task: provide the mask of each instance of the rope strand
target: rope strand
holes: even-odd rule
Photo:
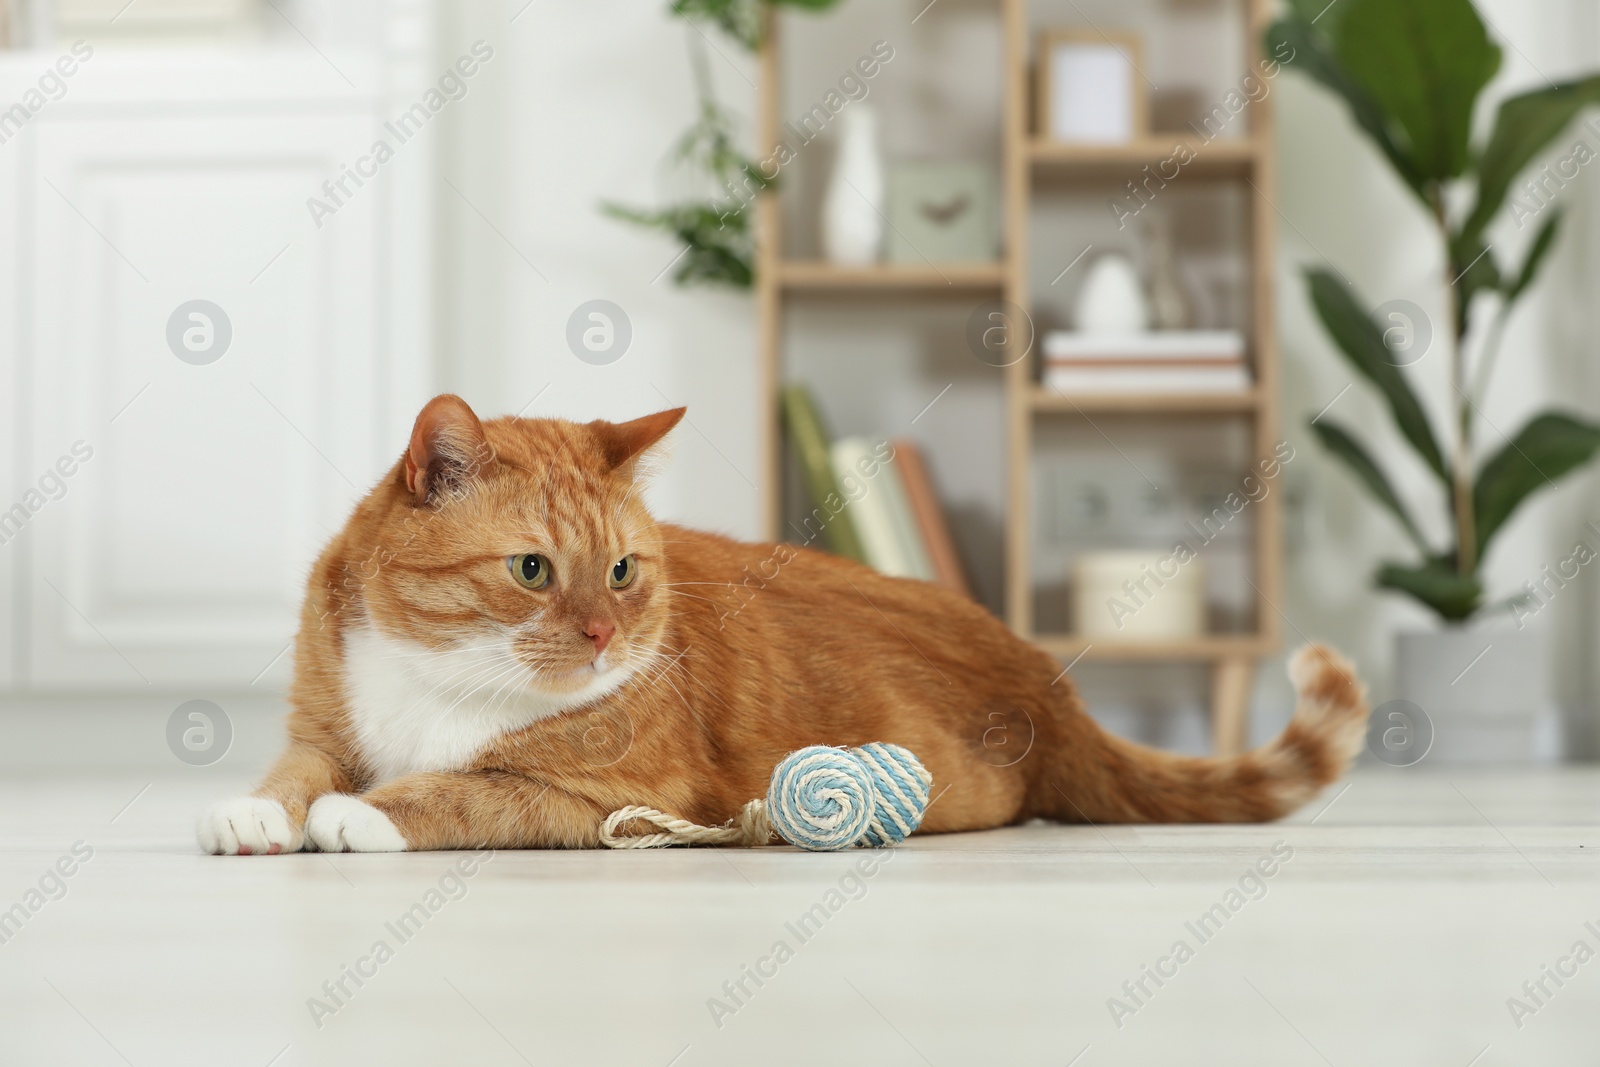
[[[732,845],[748,847],[770,844],[774,834],[763,799],[749,801],[734,818],[717,827],[702,826],[649,807],[630,806],[617,810],[606,817],[601,826],[600,840],[607,848],[620,849],[658,848],[679,845]],[[630,822],[645,822],[658,828],[663,832],[639,835],[618,834],[618,828]]]

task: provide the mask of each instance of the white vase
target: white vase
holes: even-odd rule
[[[838,149],[823,206],[822,239],[824,254],[832,262],[849,265],[866,265],[879,261],[884,238],[885,174],[879,146],[877,113],[865,104],[853,104],[841,113]]]
[[[1143,332],[1149,329],[1150,311],[1138,274],[1131,261],[1121,253],[1107,253],[1096,259],[1090,267],[1078,294],[1075,315],[1077,329],[1084,332],[1122,334]]]

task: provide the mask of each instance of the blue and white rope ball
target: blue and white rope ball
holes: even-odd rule
[[[903,747],[884,743],[874,743],[854,749],[811,746],[790,753],[775,768],[766,801],[766,813],[774,830],[788,843],[811,851],[833,851],[860,844],[876,847],[901,842],[919,826],[928,803],[932,777],[915,756]]]
[[[875,742],[850,750],[865,763],[872,775],[876,798],[874,818],[869,822],[864,843],[873,848],[899,843],[916,830],[929,803],[932,775],[909,750],[894,744]]]

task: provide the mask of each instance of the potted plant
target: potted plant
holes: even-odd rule
[[[698,102],[696,118],[672,149],[669,159],[690,191],[675,202],[660,208],[639,208],[608,201],[601,204],[602,212],[618,220],[672,235],[684,248],[673,264],[676,285],[706,285],[748,291],[755,279],[755,239],[749,211],[750,197],[772,186],[775,180],[738,148],[737,118],[716,99],[706,50],[711,40],[696,23],[706,22],[751,54],[760,49],[768,19],[782,6],[818,12],[831,8],[839,0],[669,0],[669,12],[690,22],[690,32],[686,36]]]
[[[1439,434],[1404,373],[1394,340],[1335,271],[1320,266],[1305,271],[1311,302],[1327,334],[1353,369],[1379,391],[1401,435],[1438,483],[1450,533],[1443,547],[1429,540],[1385,472],[1355,435],[1324,414],[1310,428],[1395,520],[1416,551],[1413,560],[1384,562],[1375,575],[1377,586],[1413,597],[1446,624],[1440,633],[1401,636],[1397,654],[1402,693],[1435,715],[1532,713],[1533,707],[1502,707],[1499,702],[1544,688],[1543,672],[1498,654],[1464,687],[1450,683],[1492,641],[1464,627],[1490,609],[1482,579],[1482,561],[1514,513],[1530,496],[1591,459],[1600,443],[1600,425],[1558,410],[1538,413],[1507,439],[1478,434],[1481,405],[1508,315],[1537,277],[1560,229],[1561,208],[1513,189],[1521,173],[1591,104],[1600,102],[1600,74],[1508,97],[1497,109],[1486,141],[1472,143],[1473,116],[1481,92],[1499,69],[1502,53],[1469,0],[1292,0],[1287,13],[1266,30],[1266,48],[1337,95],[1437,231],[1447,321],[1432,333],[1450,368],[1449,425]],[[1521,225],[1538,224],[1519,263],[1505,263],[1486,235],[1491,223],[1509,211]],[[1495,305],[1481,339],[1472,328],[1477,303]]]

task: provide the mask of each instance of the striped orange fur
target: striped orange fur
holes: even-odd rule
[[[623,423],[503,418],[481,423],[461,399],[442,395],[420,413],[410,446],[323,553],[310,576],[297,644],[288,748],[253,796],[219,804],[201,819],[200,842],[209,852],[274,852],[316,848],[594,847],[605,814],[632,803],[672,812],[704,825],[722,822],[763,792],[781,756],[802,746],[894,742],[913,750],[933,773],[935,798],[921,832],[983,829],[1040,817],[1068,822],[1227,822],[1275,819],[1341,775],[1361,745],[1369,707],[1351,664],[1323,646],[1302,648],[1290,665],[1300,702],[1287,731],[1263,748],[1232,759],[1187,758],[1109,736],[1089,717],[1060,665],[968,599],[933,584],[885,577],[851,561],[789,545],[750,544],[654,521],[639,496],[653,449],[681,418],[682,408]],[[507,563],[531,553],[548,560],[550,579],[542,589],[524,586]],[[621,560],[633,557],[629,581],[614,588]]]

